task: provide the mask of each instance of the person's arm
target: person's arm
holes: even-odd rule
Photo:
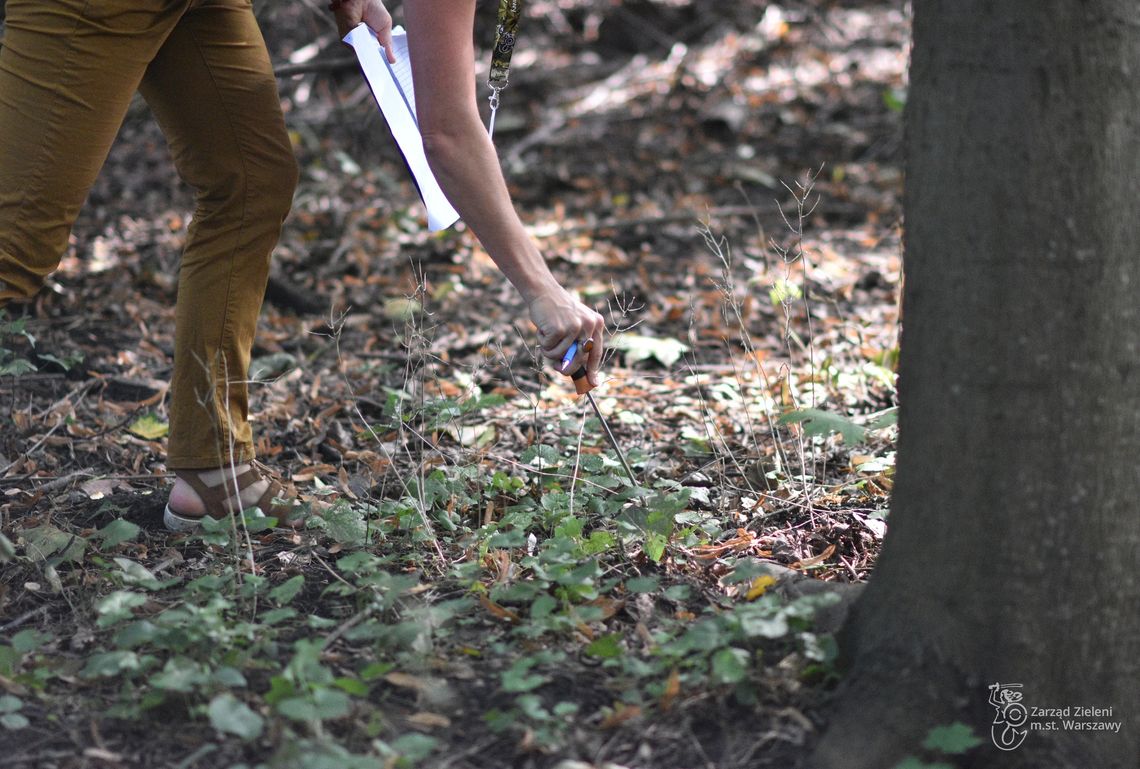
[[[579,302],[557,282],[516,214],[492,143],[480,119],[476,100],[473,33],[475,0],[404,0],[404,12],[416,96],[417,116],[428,161],[445,194],[506,277],[522,295],[535,326],[543,355],[558,361],[574,341],[594,340],[590,352],[580,351],[567,369],[571,370],[585,363],[590,382],[596,385],[603,349],[604,318],[592,309]]]

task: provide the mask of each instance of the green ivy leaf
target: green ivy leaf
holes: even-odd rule
[[[113,651],[94,654],[90,657],[80,674],[86,678],[113,677],[123,673],[140,671],[143,667],[143,659],[133,651]]]
[[[556,467],[561,463],[561,458],[558,452],[554,447],[542,444],[538,444],[527,449],[520,455],[520,463],[530,465],[539,469],[546,469]]]
[[[270,678],[270,690],[264,694],[264,699],[267,704],[274,705],[288,698],[293,697],[296,693],[296,688],[290,680],[281,675]]]
[[[322,529],[327,536],[339,543],[350,545],[361,545],[366,543],[368,528],[363,512],[346,504],[335,504],[320,516],[311,518],[318,528]]]
[[[0,533],[0,563],[8,563],[16,557],[16,549],[14,544],[4,534]]]
[[[260,736],[264,728],[264,719],[232,694],[224,693],[213,698],[208,706],[207,711],[211,724],[216,730],[237,736],[244,740],[253,740]]]
[[[264,625],[271,626],[292,618],[297,615],[297,611],[290,607],[281,607],[267,611],[260,615],[260,620]]]
[[[908,93],[906,88],[900,87],[888,88],[883,91],[883,103],[891,110],[898,113],[903,112],[906,106]]]
[[[427,758],[437,747],[439,742],[437,738],[415,732],[411,732],[396,739],[391,743],[391,747],[398,752],[406,759],[414,763]]]
[[[138,535],[140,528],[134,523],[121,519],[116,519],[95,533],[101,538],[103,548],[113,548],[124,542],[132,540]]]
[[[9,730],[19,730],[27,727],[31,724],[26,717],[19,713],[8,713],[0,717],[0,725]]]
[[[981,744],[982,740],[975,736],[971,727],[961,722],[956,722],[949,725],[933,727],[922,744],[924,748],[952,755],[964,753]]]
[[[117,631],[113,639],[113,646],[122,649],[131,649],[153,641],[161,634],[159,629],[153,622],[143,619],[126,625]],[[99,626],[104,626],[102,619]],[[120,619],[126,617],[116,618],[116,622]]]
[[[660,534],[655,532],[649,532],[646,537],[645,543],[643,547],[645,554],[655,563],[659,563],[663,557],[666,549],[667,542],[667,538]]]
[[[588,539],[581,544],[580,549],[581,553],[586,556],[593,556],[605,552],[616,545],[616,540],[613,535],[608,532],[599,530],[594,530],[590,535]]]
[[[161,583],[148,569],[138,562],[122,557],[114,557],[114,562],[120,567],[119,577],[125,584],[138,586],[153,590],[161,588]]]
[[[756,604],[747,604],[739,607],[737,611],[740,628],[742,633],[749,638],[759,637],[773,639],[784,637],[791,631],[786,617],[781,614],[773,616],[766,616],[762,612],[753,610]]]
[[[251,361],[248,371],[248,377],[250,381],[259,382],[274,380],[288,373],[297,367],[297,360],[295,356],[287,352],[277,352],[256,358]]]
[[[366,665],[360,672],[361,680],[368,681],[376,680],[383,677],[394,668],[394,664],[389,662],[376,662]]]
[[[561,717],[566,717],[576,714],[580,709],[579,703],[564,701],[558,703],[553,707],[551,712],[556,716]]]
[[[558,608],[558,602],[554,597],[545,593],[536,597],[531,606],[530,615],[532,619],[539,620],[543,619],[551,615]]]
[[[96,607],[97,611],[100,616],[97,622],[99,627],[108,627],[133,616],[132,609],[142,606],[148,600],[145,595],[131,591],[118,590],[109,594],[99,601]]]
[[[368,695],[369,691],[369,686],[358,679],[347,677],[339,677],[332,683],[343,691],[352,696],[364,697]]]
[[[63,371],[69,371],[84,359],[82,353],[73,353],[61,358],[55,355],[48,353],[38,353],[39,360],[53,363],[60,367]]]
[[[898,407],[891,407],[877,414],[868,422],[866,426],[868,430],[876,430],[895,425],[898,421]]]
[[[27,629],[18,632],[11,637],[10,642],[14,650],[19,653],[27,653],[35,650],[46,643],[52,640],[53,636],[36,629]]]
[[[336,565],[344,574],[351,576],[369,574],[379,570],[382,563],[380,559],[374,555],[363,550],[359,550],[348,554],[337,560]]]
[[[712,658],[712,669],[713,677],[721,683],[734,684],[741,682],[747,677],[750,659],[747,651],[736,648],[725,648],[717,651]]]
[[[566,537],[576,540],[581,538],[586,522],[582,519],[570,516],[562,520],[555,530],[555,537]]]
[[[542,698],[534,694],[524,694],[515,699],[515,703],[518,708],[525,716],[536,721],[542,722],[548,720],[550,715],[543,706]]]
[[[15,651],[12,646],[6,645],[0,645],[0,675],[11,676],[20,662],[23,655]]]
[[[298,594],[304,585],[305,579],[303,575],[299,574],[292,577],[269,591],[269,598],[277,604],[287,604]]]
[[[650,593],[654,592],[658,589],[659,579],[655,576],[644,576],[630,579],[626,581],[625,586],[628,591],[632,593]]]
[[[85,539],[64,531],[50,524],[45,524],[38,527],[23,529],[20,534],[24,540],[26,554],[34,560],[42,561],[53,555],[58,553],[60,560],[71,560],[77,563],[81,562],[86,543]]]
[[[209,682],[228,688],[239,688],[247,686],[247,681],[244,675],[238,670],[229,666],[221,666],[214,671],[209,677]]]
[[[845,444],[852,446],[863,442],[867,430],[862,426],[845,417],[818,409],[808,408],[792,411],[784,414],[778,420],[780,424],[801,424],[804,434],[810,437],[818,436],[825,437],[833,433],[840,433],[843,437]]]
[[[942,762],[928,763],[914,756],[908,756],[901,761],[892,769],[955,769],[952,765]]]
[[[277,705],[278,712],[287,717],[299,721],[320,721],[342,717],[348,714],[351,707],[350,702],[346,694],[342,690],[325,687],[317,687],[309,697],[293,697],[282,700]]]
[[[201,664],[184,657],[168,659],[163,671],[150,677],[150,684],[161,690],[188,693],[194,690],[197,686],[206,681],[208,677]]]
[[[724,643],[725,639],[720,627],[715,621],[706,619],[690,625],[685,632],[677,642],[678,648],[687,652],[709,650],[721,647]]]
[[[534,664],[533,660],[524,658],[515,662],[512,667],[504,671],[501,676],[502,686],[506,692],[527,692],[537,688],[547,682],[548,678],[543,675],[530,673],[530,669]]]
[[[586,654],[603,659],[609,659],[619,657],[624,653],[620,643],[621,639],[621,633],[611,633],[602,636],[596,639],[588,645],[585,649]]]

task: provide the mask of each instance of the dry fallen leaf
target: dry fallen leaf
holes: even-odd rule
[[[401,321],[407,321],[412,319],[422,313],[422,306],[418,301],[408,298],[395,298],[387,300],[384,304],[383,309],[384,316],[390,320]]]
[[[510,552],[506,550],[497,550],[487,553],[483,560],[484,566],[495,574],[495,582],[501,584],[509,581],[513,570],[513,563],[511,557]]]
[[[156,416],[152,414],[145,414],[137,419],[127,428],[129,432],[137,436],[146,440],[156,440],[166,436],[169,431],[169,425],[161,420]]]
[[[754,554],[762,557],[770,555],[769,551],[760,549],[762,544],[760,539],[751,531],[745,528],[737,528],[737,535],[731,539],[717,544],[703,545],[692,548],[693,557],[703,560],[710,560],[719,558],[730,553],[742,553],[754,550]]]
[[[95,479],[84,482],[80,486],[81,490],[91,499],[96,500],[104,498],[113,494],[115,486],[115,481],[104,479]]]
[[[518,614],[492,601],[484,595],[479,595],[480,604],[491,613],[495,617],[514,623],[520,622],[520,618]]]
[[[817,555],[797,562],[790,566],[794,569],[803,569],[816,566],[824,562],[834,554],[837,548],[835,544],[831,544],[821,553]]]
[[[322,463],[309,466],[297,472],[293,473],[290,479],[294,482],[299,483],[303,483],[312,481],[319,476],[326,475],[333,475],[337,474],[338,468],[326,463]]]
[[[680,678],[678,670],[674,669],[670,674],[660,699],[660,707],[662,711],[667,712],[671,709],[676,699],[680,693]]]
[[[601,730],[607,730],[616,728],[631,720],[640,716],[642,712],[639,706],[617,703],[613,711],[603,719],[600,725]]]
[[[604,620],[612,617],[625,606],[625,601],[612,599],[602,596],[586,603],[587,605],[599,608],[602,613],[599,619]]]
[[[412,725],[427,729],[436,728],[448,728],[451,724],[450,719],[443,715],[429,712],[418,712],[408,717],[407,720]]]
[[[427,687],[427,683],[420,678],[409,674],[396,671],[388,673],[384,676],[384,680],[393,685],[398,687],[422,691]]]

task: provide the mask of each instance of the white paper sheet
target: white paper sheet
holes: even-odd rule
[[[353,47],[372,92],[410,169],[426,208],[429,230],[436,231],[449,227],[458,220],[459,216],[442,191],[427,162],[415,112],[415,103],[406,33],[401,26],[393,29],[393,51],[396,57],[396,64],[389,64],[385,52],[370,28],[362,22],[345,36],[344,41]]]

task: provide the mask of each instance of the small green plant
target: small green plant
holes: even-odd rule
[[[901,87],[885,88],[883,94],[883,102],[886,107],[894,112],[903,112],[906,106],[908,93],[906,88]]]
[[[799,424],[807,437],[824,437],[836,433],[841,434],[847,446],[854,446],[864,442],[869,431],[881,429],[894,425],[897,421],[897,408],[891,408],[870,416],[861,424],[848,417],[817,408],[806,408],[788,411],[779,418],[779,424]]]
[[[921,746],[930,756],[952,756],[965,754],[984,742],[974,734],[972,727],[960,722],[955,722],[948,725],[936,726],[929,731]],[[954,769],[952,764],[936,759],[926,760],[911,754],[897,764],[893,769]]]
[[[22,336],[29,344],[34,345],[35,339],[27,329],[27,320],[23,318],[15,319],[9,319],[4,311],[0,309],[0,376],[18,375],[37,371],[36,365],[26,358],[19,356],[17,352],[9,347],[10,340]]]
[[[0,376],[15,376],[38,371],[39,367],[36,362],[22,355],[11,347],[11,340],[22,337],[34,349],[37,340],[27,328],[29,321],[25,318],[9,319],[4,310],[0,310]],[[63,371],[69,371],[83,360],[82,353],[74,352],[61,357],[47,353],[35,353],[35,359],[41,362],[53,364]]]
[[[24,703],[20,698],[10,695],[1,695],[0,700],[0,726],[9,731],[14,731],[26,728],[30,725],[28,718],[20,712]]]

